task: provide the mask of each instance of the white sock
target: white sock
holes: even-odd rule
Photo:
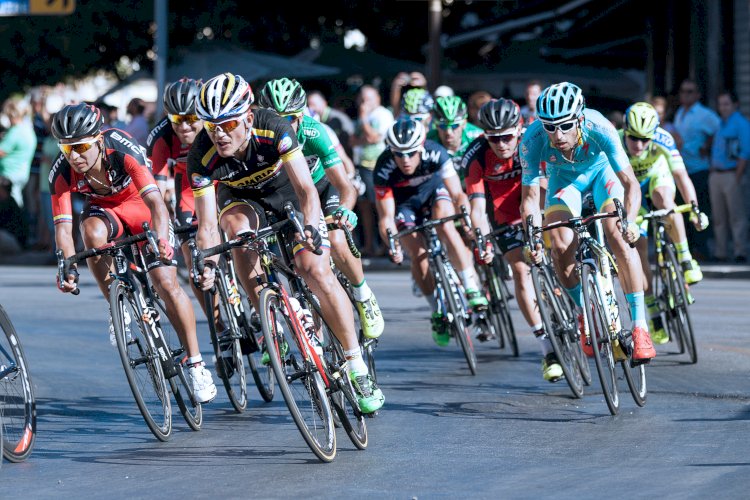
[[[543,329],[543,324],[532,326],[532,332],[538,341],[539,341],[543,356],[545,356],[550,353],[555,351],[548,336]]]
[[[188,366],[191,366],[202,363],[203,361],[202,355],[199,353],[198,355],[194,356],[188,358],[187,362]]]
[[[344,350],[345,357],[349,364],[349,372],[353,372],[359,375],[365,375],[369,373],[367,366],[364,362],[362,358],[360,349],[358,347],[351,350]]]
[[[367,283],[364,279],[361,284],[352,286],[352,292],[354,299],[358,302],[364,302],[370,299],[372,295],[372,292]]]
[[[474,271],[474,269],[470,267],[458,273],[463,285],[465,289],[472,289],[476,290],[480,287],[478,287]]]

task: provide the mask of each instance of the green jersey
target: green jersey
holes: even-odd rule
[[[483,130],[467,121],[462,132],[461,143],[457,151],[448,150],[453,160],[454,166],[462,182],[465,176],[465,172],[461,167],[463,157],[470,143],[479,136],[483,134]],[[442,144],[439,137],[437,129],[433,129],[428,132],[427,139]]]
[[[335,146],[330,139],[326,130],[321,123],[309,116],[303,115],[297,133],[297,138],[299,143],[302,147],[302,152],[308,164],[314,183],[316,183],[324,177],[326,169],[342,163],[342,161],[335,149]]]

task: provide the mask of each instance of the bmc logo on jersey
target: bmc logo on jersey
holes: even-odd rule
[[[48,178],[48,182],[51,184],[56,173],[58,169],[64,160],[64,157],[60,154],[57,159],[54,163],[50,170],[50,173]]]
[[[158,135],[163,128],[166,127],[169,121],[165,120],[158,124],[149,134],[147,138],[146,145],[151,146]]]
[[[132,141],[115,131],[113,131],[110,135],[113,139],[124,145],[132,151],[137,155],[143,155],[143,153],[140,146],[133,143]]]

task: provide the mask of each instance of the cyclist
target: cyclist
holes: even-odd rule
[[[508,229],[498,237],[498,242],[501,250],[511,267],[515,286],[515,293],[522,313],[533,333],[540,343],[543,357],[542,363],[543,379],[554,383],[564,375],[535,304],[535,294],[529,267],[523,256],[523,234],[517,227],[521,222],[520,206],[521,200],[521,167],[518,150],[522,135],[523,120],[519,106],[515,101],[502,99],[488,101],[479,110],[479,120],[485,133],[470,144],[464,157],[464,169],[466,173],[466,189],[471,205],[471,219],[474,226],[480,228],[486,236],[491,230],[488,219],[497,225],[508,224]],[[490,264],[495,253],[488,237],[485,249],[475,248],[475,260]],[[487,191],[489,195],[489,205],[487,201]]]
[[[413,88],[405,92],[401,101],[401,112],[399,117],[409,116],[418,121],[421,121],[426,130],[430,130],[432,117],[431,113],[434,105],[434,100],[431,94],[425,88]]]
[[[81,218],[81,230],[86,248],[99,247],[128,233],[135,234],[142,232],[141,222],[150,221],[158,237],[159,259],[147,245],[141,248],[153,284],[166,306],[170,320],[188,354],[187,365],[196,399],[202,403],[211,401],[216,396],[216,389],[209,371],[205,369],[196,336],[196,322],[191,302],[178,283],[173,259],[174,239],[166,206],[150,171],[141,147],[126,133],[116,129],[101,131],[103,121],[101,111],[94,106],[82,103],[66,106],[54,116],[51,128],[62,152],[54,162],[49,177],[57,246],[67,258],[75,253],[72,226],[71,192],[78,192],[88,199]],[[90,269],[103,295],[108,297],[111,280],[112,259],[104,255],[88,259]],[[76,289],[78,278],[77,268],[73,265],[66,281],[57,284],[60,290],[67,293]],[[114,330],[110,316],[110,341],[114,343]]]
[[[427,139],[438,142],[446,148],[452,156],[454,165],[463,184],[466,173],[462,158],[469,144],[482,134],[482,129],[467,121],[468,113],[466,103],[458,96],[437,97],[432,110],[433,122],[436,127],[428,132]]]
[[[197,243],[201,249],[219,244],[219,223],[230,239],[241,233],[256,230],[266,223],[266,211],[279,218],[284,218],[283,203],[291,200],[304,218],[305,234],[297,236],[294,252],[297,269],[318,298],[325,318],[344,348],[349,368],[349,375],[358,396],[358,402],[363,412],[370,413],[380,408],[384,400],[381,390],[374,384],[362,359],[349,301],[330,268],[326,223],[321,212],[319,198],[294,131],[287,120],[266,109],[251,109],[254,98],[251,88],[239,74],[223,73],[203,83],[196,104],[197,115],[203,120],[205,130],[199,133],[188,156],[188,172],[195,199],[195,208],[198,219]],[[261,272],[257,253],[244,249],[234,250],[238,276],[257,310],[259,287],[255,279]],[[213,287],[217,257],[211,257],[198,279],[202,290]],[[323,251],[320,257],[311,251],[319,248]],[[215,195],[214,180],[219,183]],[[217,195],[220,212],[217,217]]]
[[[626,109],[624,130],[619,132],[631,165],[637,178],[641,185],[643,212],[647,211],[647,198],[658,209],[669,209],[675,206],[676,183],[683,198],[687,203],[697,203],[697,196],[673,137],[665,130],[660,127],[658,113],[652,105],[645,102],[638,102]],[[687,284],[698,283],[703,278],[698,262],[692,258],[689,248],[684,223],[681,214],[671,214],[667,230],[676,250]],[[651,321],[651,337],[659,345],[668,342],[669,338],[662,324],[658,306],[650,288],[651,278],[651,269],[648,260],[647,240],[638,241],[638,248],[645,277],[645,301]],[[697,230],[703,230],[707,224],[707,217],[702,213],[698,215],[691,213],[690,218]],[[647,236],[647,220],[641,227],[641,236]]]
[[[348,178],[341,159],[336,152],[327,132],[322,124],[305,113],[306,101],[307,97],[304,89],[295,79],[282,78],[267,82],[260,92],[259,99],[260,107],[270,109],[291,123],[308,165],[316,188],[327,223],[336,223],[340,227],[345,224],[352,230],[357,224],[357,216],[352,210],[357,198],[357,193]],[[329,239],[331,243],[331,254],[335,264],[352,284],[352,289],[364,334],[367,338],[377,338],[383,333],[384,323],[376,298],[366,282],[361,260],[352,255],[342,231],[329,232]]]
[[[643,278],[637,251],[627,245],[635,242],[640,235],[638,226],[634,222],[640,206],[640,189],[616,131],[609,121],[597,111],[586,107],[581,88],[569,82],[562,82],[546,87],[537,100],[537,121],[529,125],[522,142],[520,155],[523,171],[522,213],[524,221],[529,214],[533,216],[534,224],[539,225],[539,181],[542,168],[548,177],[545,211],[546,222],[564,221],[581,214],[582,197],[588,190],[592,192],[597,209],[601,211],[612,211],[614,207],[613,198],[623,199],[629,222],[625,228],[619,228],[619,223],[613,218],[603,219],[603,226],[609,244],[618,262],[621,282],[634,323],[633,333],[634,351],[632,356],[635,361],[652,359],[656,354],[648,332],[643,295]],[[580,309],[582,304],[581,283],[575,272],[575,243],[573,230],[564,227],[551,231],[553,261],[560,280]],[[529,253],[533,259],[540,260],[541,244]],[[593,353],[592,347],[584,342],[586,353]],[[584,323],[582,315],[578,315],[580,323]]]
[[[387,149],[378,159],[375,171],[375,182],[380,234],[386,242],[388,229],[394,234],[399,230],[417,225],[429,218],[439,219],[455,214],[454,207],[467,206],[467,198],[462,190],[449,153],[444,147],[432,141],[427,141],[423,123],[410,117],[402,117],[389,128],[386,138]],[[411,260],[411,270],[413,276],[432,308],[432,335],[437,345],[446,346],[450,340],[446,318],[437,313],[437,302],[433,295],[434,284],[429,272],[424,241],[418,233],[401,239]],[[462,240],[452,221],[437,227],[438,235],[446,247],[448,255],[462,281],[469,304],[473,308],[487,307],[487,301],[479,289],[471,255]],[[398,264],[404,259],[401,247],[397,246],[396,252],[389,257]]]

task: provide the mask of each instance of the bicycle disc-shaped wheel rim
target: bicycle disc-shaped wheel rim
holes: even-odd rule
[[[584,299],[595,363],[600,380],[605,400],[611,414],[616,415],[619,409],[619,397],[616,370],[612,345],[609,334],[606,306],[602,301],[595,275],[589,266],[584,266],[583,275]]]
[[[260,296],[261,322],[268,352],[277,382],[293,419],[304,439],[310,448],[321,461],[330,462],[336,457],[336,435],[328,397],[321,376],[314,367],[310,366],[303,353],[299,338],[294,330],[291,322],[286,315],[276,292],[267,288],[262,291]]]
[[[647,388],[645,364],[641,364],[633,365],[632,360],[625,360],[620,362],[629,389],[633,398],[637,405],[642,407],[645,405],[647,397]]]
[[[166,441],[170,436],[172,428],[171,400],[158,355],[151,347],[134,297],[124,284],[118,281],[110,287],[110,307],[118,349],[126,376],[137,405],[148,427],[159,440]],[[124,317],[131,318],[127,329],[125,325]],[[126,331],[130,331],[130,338],[126,337]]]
[[[368,442],[368,436],[365,415],[360,411],[353,386],[346,371],[342,370],[340,377],[332,381],[331,403],[338,416],[340,422],[352,443],[360,450],[366,449]],[[329,367],[345,365],[343,352],[337,340],[330,337],[330,344],[326,348],[326,361]]]
[[[36,408],[34,396],[25,356],[16,332],[4,309],[0,306],[0,338],[0,397],[0,443],[2,447],[1,461],[3,456],[11,462],[19,462],[25,460],[32,451],[35,439],[36,429]]]

